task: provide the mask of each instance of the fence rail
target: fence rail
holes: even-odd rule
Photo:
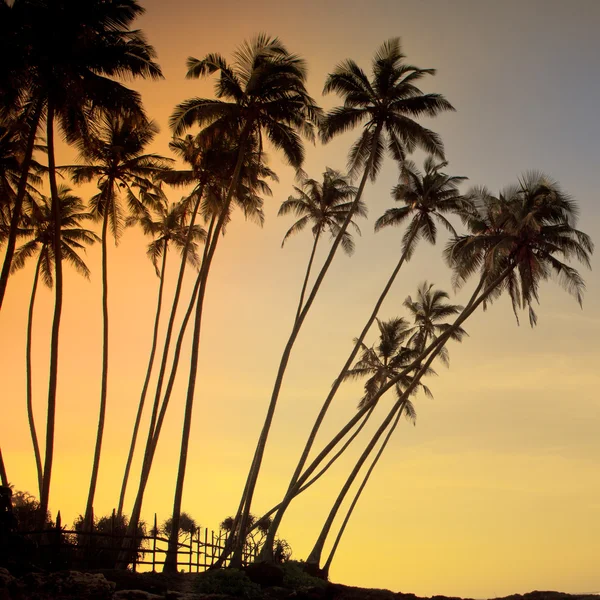
[[[114,568],[124,539],[132,540],[129,558],[129,564],[134,571],[139,569],[155,571],[164,564],[169,540],[158,530],[156,513],[154,517],[154,525],[149,534],[143,533],[127,536],[114,511],[110,520],[109,531],[98,531],[93,525],[90,530],[76,529],[68,529],[62,526],[60,510],[57,515],[56,524],[51,528],[40,531],[23,532],[24,536],[35,544],[36,550],[41,557],[55,564],[65,563],[82,568]],[[225,530],[214,531],[199,526],[194,532],[180,534],[177,555],[177,570],[194,573],[202,572],[214,566],[224,549],[228,534]],[[243,564],[248,564],[256,558],[258,550],[257,546],[247,543],[243,555]],[[222,566],[227,566],[227,559]]]

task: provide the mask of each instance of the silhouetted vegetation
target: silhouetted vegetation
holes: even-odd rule
[[[463,342],[469,316],[506,294],[517,317],[525,310],[533,327],[538,319],[532,305],[541,302],[541,283],[553,278],[581,304],[586,284],[572,262],[589,267],[594,243],[577,226],[578,204],[547,174],[529,171],[495,195],[482,186],[461,192],[466,176],[450,175],[442,137],[419,122],[456,109],[442,93],[424,93],[417,85],[435,75],[435,69],[415,67],[403,53],[399,37],[385,41],[376,51],[368,72],[352,59],[342,60],[325,79],[323,94],[336,93],[342,103],[325,113],[307,91],[309,73],[304,59],[274,37],[261,34],[241,45],[230,60],[214,52],[187,61],[187,78],[214,77],[214,97],[182,100],[174,109],[169,123],[175,160],[147,151],[159,128],[145,112],[140,95],[118,81],[124,77],[162,78],[154,50],[135,22],[144,11],[139,0],[0,0],[0,17],[5,61],[0,72],[0,242],[5,248],[0,284],[0,307],[12,274],[36,257],[28,310],[25,399],[39,486],[39,501],[23,491],[12,495],[12,513],[20,533],[55,531],[57,545],[62,543],[61,568],[74,556],[89,568],[126,568],[144,553],[145,524],[141,518],[146,489],[182,358],[190,356],[179,458],[171,515],[159,530],[170,539],[163,570],[176,574],[181,540],[196,537],[200,526],[182,507],[194,405],[203,390],[198,371],[207,287],[219,242],[238,213],[260,225],[264,222],[263,202],[278,175],[269,167],[263,146],[268,142],[296,172],[298,182],[278,211],[297,220],[286,224],[282,242],[309,228],[314,239],[294,304],[288,308],[293,322],[276,373],[260,435],[248,461],[250,467],[236,511],[220,525],[228,534],[216,564],[233,567],[226,571],[212,571],[198,578],[195,591],[258,598],[261,588],[239,569],[249,555],[281,569],[284,584],[292,588],[317,585],[305,569],[326,577],[349,520],[365,486],[403,415],[415,423],[418,394],[432,395],[424,379],[449,362],[448,341]],[[367,219],[370,182],[375,184],[385,159],[397,166],[398,182],[390,192],[395,204],[374,220],[375,232],[388,227],[401,228],[397,263],[360,329],[348,323],[348,340],[359,331],[320,409],[281,499],[261,518],[252,514],[255,490],[292,350],[340,247],[351,256],[360,219]],[[70,538],[48,513],[52,485],[63,296],[63,264],[67,262],[86,277],[95,269],[102,277],[102,352],[98,425],[86,504]],[[153,239],[146,250],[159,282],[147,370],[137,398],[118,398],[138,406],[115,514],[93,519],[107,411],[118,410],[109,399],[109,345],[127,343],[127,333],[109,331],[109,238],[117,242],[126,226],[138,226]],[[334,500],[306,562],[291,562],[291,546],[277,534],[284,515],[297,496],[320,479],[350,444],[358,444],[360,431],[375,413],[380,419]],[[405,316],[380,316],[380,310],[402,267],[415,256],[421,240],[436,244],[440,225],[447,234],[443,253],[456,289],[475,281],[465,306],[451,303],[449,293],[428,282],[405,282]],[[44,449],[38,443],[34,411],[32,339],[36,295],[40,278],[55,294],[51,330]],[[305,141],[325,143],[356,128],[358,133],[348,152],[347,173],[326,165],[317,179],[303,172]],[[350,379],[364,380],[364,390],[347,421],[316,451],[315,439],[341,385]],[[151,405],[135,499],[126,518],[126,493],[147,399]],[[56,128],[79,153],[78,165],[56,165]],[[354,494],[324,565],[321,556],[342,504],[358,479]],[[86,265],[80,252],[95,241],[101,242],[101,265]],[[173,290],[166,290],[165,269],[177,249],[178,276]],[[94,181],[98,191],[84,203],[70,187]],[[408,157],[418,149],[427,153],[422,170]],[[389,411],[373,412],[388,391],[393,397]],[[316,250],[326,234],[331,244],[320,264]],[[171,187],[185,192],[177,202],[170,201]],[[100,235],[82,225],[94,219]],[[186,271],[192,291],[183,286]]]

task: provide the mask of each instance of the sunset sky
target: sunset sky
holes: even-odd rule
[[[525,314],[518,327],[506,297],[467,321],[468,339],[449,346],[452,365],[427,382],[436,398],[416,397],[417,427],[404,421],[393,437],[352,518],[330,573],[333,582],[427,595],[438,594],[488,598],[543,588],[574,593],[599,592],[600,520],[600,282],[594,258],[592,273],[581,267],[587,286],[583,309],[552,280],[541,287],[538,327],[530,328]],[[228,58],[240,43],[261,31],[276,36],[308,61],[308,90],[326,110],[339,104],[338,97],[320,95],[326,75],[343,59],[352,58],[368,72],[372,55],[384,40],[399,35],[408,63],[439,71],[422,84],[423,91],[442,93],[458,110],[423,122],[443,137],[450,174],[469,176],[469,185],[485,185],[495,192],[531,168],[546,172],[579,202],[579,227],[599,243],[600,93],[600,3],[595,0],[553,1],[377,0],[353,3],[331,0],[293,3],[277,1],[200,3],[183,0],[141,0],[147,13],[136,23],[156,49],[165,80],[130,84],[142,93],[147,111],[162,129],[151,150],[168,156],[168,119],[175,105],[189,97],[213,97],[213,79],[185,81],[185,59],[217,51]],[[312,240],[308,231],[280,244],[293,219],[276,217],[279,204],[293,192],[294,172],[269,148],[270,165],[281,177],[265,204],[266,222],[262,229],[236,213],[217,251],[207,290],[193,428],[183,506],[203,526],[213,528],[235,511],[266,410],[281,352],[289,334]],[[285,379],[252,510],[259,516],[280,500],[320,405],[399,256],[402,228],[373,233],[373,223],[393,202],[389,192],[397,182],[397,167],[388,159],[376,183],[367,185],[364,198],[370,210],[352,258],[338,254],[296,344]],[[91,283],[66,268],[61,345],[55,459],[49,507],[69,524],[85,509],[99,406],[101,361],[101,306],[100,245],[87,250]],[[158,281],[145,254],[148,238],[128,229],[117,249],[111,244],[109,269],[111,334],[108,411],[95,514],[107,514],[116,506],[128,446],[150,347]],[[25,336],[33,263],[11,278],[0,318],[1,444],[8,475],[16,489],[38,493],[25,407]],[[321,483],[294,503],[280,529],[298,559],[306,558],[338,491],[367,439],[366,434]],[[172,510],[189,356],[185,354],[145,498],[144,518],[165,520]],[[451,292],[451,273],[441,257],[446,237],[442,231],[436,247],[420,244],[386,301],[381,318],[404,316],[402,302],[424,279]],[[34,392],[38,430],[44,431],[53,293],[41,288],[35,317]],[[344,171],[347,151],[359,132],[352,132],[326,145],[307,146],[306,173],[318,180],[327,166]],[[352,415],[361,394],[361,383],[343,385],[319,439],[319,447]],[[167,264],[169,291],[172,295],[176,266],[176,259]],[[73,161],[74,150],[61,146],[58,163]],[[471,281],[452,301],[464,303],[474,286]],[[137,480],[130,482],[126,511],[131,510]],[[167,190],[172,201],[180,199],[181,190]],[[376,415],[382,416],[391,399],[384,400]],[[78,190],[86,201],[94,187]],[[187,272],[187,293],[195,276]]]

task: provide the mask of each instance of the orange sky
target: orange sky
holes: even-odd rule
[[[355,511],[331,572],[333,581],[413,593],[491,597],[544,588],[576,593],[600,591],[597,561],[600,551],[600,411],[598,275],[584,272],[588,286],[583,312],[554,282],[542,286],[538,328],[518,327],[505,299],[466,322],[470,335],[461,346],[451,346],[451,368],[429,382],[436,400],[417,397],[418,426],[400,426]],[[410,63],[439,70],[422,88],[444,94],[458,110],[426,123],[443,136],[451,171],[496,190],[528,169],[544,169],[578,200],[582,215],[580,225],[598,243],[600,228],[596,178],[600,124],[597,115],[600,5],[593,1],[563,2],[382,2],[353,5],[337,1],[300,3],[224,1],[210,6],[177,0],[167,3],[151,0],[139,24],[157,50],[165,81],[134,83],[162,131],[152,150],[167,154],[168,121],[173,105],[187,98],[212,94],[212,81],[185,81],[185,58],[215,51],[229,56],[237,44],[261,30],[277,36],[309,62],[309,91],[328,109],[338,100],[320,95],[325,75],[342,59],[352,57],[367,70],[372,53],[387,37],[400,36]],[[273,153],[271,164],[281,178],[266,206],[266,224],[262,230],[237,214],[219,248],[209,283],[184,506],[203,526],[214,527],[235,510],[266,407],[280,354],[288,337],[311,240],[304,234],[279,247],[290,220],[275,217],[280,202],[292,192],[293,174]],[[255,512],[260,514],[280,498],[315,414],[399,255],[401,229],[372,234],[372,223],[392,202],[388,193],[396,181],[396,168],[388,162],[376,184],[364,192],[370,213],[353,258],[338,255],[296,345],[285,380],[255,499]],[[101,361],[100,248],[87,251],[92,282],[67,272],[61,347],[56,449],[50,508],[69,522],[84,510],[96,429]],[[111,362],[107,422],[95,514],[109,513],[116,503],[124,461],[150,344],[157,286],[141,232],[130,230],[110,253]],[[34,269],[32,264],[12,278],[0,318],[2,397],[0,439],[9,475],[17,489],[37,490],[25,409],[24,347],[27,304]],[[171,510],[189,356],[185,356],[145,500],[145,517],[166,518]],[[293,505],[281,528],[298,558],[305,558],[357,452],[358,445],[319,486]],[[450,291],[450,273],[442,261],[443,235],[436,248],[421,246],[399,278],[380,316],[402,316],[402,302],[424,278]],[[34,388],[39,427],[43,425],[52,295],[41,289],[35,320]],[[307,148],[306,172],[317,179],[327,166],[342,170],[353,133],[326,145]],[[360,383],[342,387],[320,441],[351,416],[360,392]],[[71,160],[72,152],[62,148],[61,160]],[[167,266],[172,285],[175,260]],[[455,301],[464,301],[470,286]]]

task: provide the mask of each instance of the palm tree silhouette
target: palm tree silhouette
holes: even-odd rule
[[[181,135],[185,129],[195,124],[203,126],[202,137],[226,136],[236,143],[238,156],[229,188],[214,230],[202,269],[203,279],[200,285],[194,328],[190,375],[186,405],[186,421],[190,418],[196,381],[201,317],[207,278],[218,239],[238,182],[245,154],[249,148],[257,148],[262,155],[262,137],[263,133],[277,149],[281,150],[289,163],[297,169],[302,165],[304,154],[300,134],[313,139],[313,125],[319,118],[320,110],[305,90],[306,70],[304,61],[286,50],[279,40],[262,34],[242,45],[234,54],[234,61],[231,65],[219,54],[210,54],[201,60],[188,58],[188,78],[194,78],[218,72],[220,76],[216,86],[216,100],[194,98],[179,104],[170,120],[175,135]],[[254,485],[247,485],[246,506],[240,518],[241,531],[245,530]],[[176,539],[165,562],[165,570],[175,570]],[[234,562],[240,562],[244,536],[239,536]],[[187,448],[182,448],[180,470],[186,466]],[[176,526],[177,513],[174,509],[173,519]]]
[[[82,147],[80,157],[86,164],[82,166],[62,167],[72,174],[75,183],[84,183],[96,179],[99,192],[91,198],[91,205],[94,213],[102,222],[102,303],[103,333],[100,405],[97,435],[85,516],[85,521],[89,526],[93,513],[93,506],[100,463],[107,401],[108,380],[109,332],[108,290],[108,232],[109,226],[117,244],[126,220],[120,198],[125,195],[130,212],[136,216],[145,214],[147,210],[144,204],[159,205],[162,200],[160,189],[151,181],[157,174],[169,168],[171,161],[158,155],[142,153],[158,132],[157,126],[138,115],[121,115],[112,113],[104,116],[98,132],[91,136]]]
[[[326,80],[324,93],[335,92],[344,97],[344,106],[335,108],[325,115],[320,124],[321,139],[325,142],[361,123],[365,123],[362,134],[350,150],[348,168],[351,175],[364,171],[354,200],[355,207],[360,201],[368,178],[374,180],[381,166],[384,154],[389,151],[395,160],[402,162],[407,154],[419,146],[438,156],[443,156],[443,146],[438,135],[423,127],[411,118],[423,115],[434,116],[445,110],[453,110],[451,104],[439,94],[423,94],[413,83],[427,74],[435,74],[434,69],[423,70],[403,63],[404,56],[401,52],[399,38],[394,38],[384,43],[376,53],[373,62],[373,81],[369,79],[353,60],[348,60],[340,64]],[[317,293],[352,217],[351,210],[342,225],[301,312],[296,320],[293,330],[282,356],[266,418],[259,440],[246,486],[246,513],[250,508],[250,504],[280,389],[290,353],[303,321]],[[263,548],[261,559],[271,561],[269,554],[276,531],[286,506],[285,502],[273,521],[270,535]],[[242,544],[238,543],[238,558]]]
[[[352,198],[356,193],[356,188],[349,185],[347,177],[342,176],[339,172],[327,168],[324,174],[322,183],[306,177],[302,181],[301,187],[294,186],[297,197],[291,196],[281,204],[278,215],[283,216],[292,213],[299,218],[288,230],[283,238],[282,247],[289,237],[301,231],[308,225],[312,224],[311,228],[314,240],[303,283],[295,319],[297,320],[301,312],[315,254],[322,233],[328,229],[333,238],[337,237],[349,211],[358,216],[366,216],[366,205],[361,201],[355,208]],[[348,255],[354,251],[354,243],[349,232],[345,231],[341,238],[341,245]],[[351,219],[350,223],[360,235],[358,226]]]
[[[123,110],[137,112],[141,109],[141,96],[116,81],[112,77],[162,77],[160,69],[153,59],[156,54],[141,32],[129,29],[134,19],[145,11],[136,0],[92,0],[82,3],[77,0],[15,0],[10,7],[3,10],[10,34],[7,38],[8,61],[0,95],[11,101],[6,106],[16,106],[15,111],[28,132],[22,162],[22,174],[16,195],[6,253],[0,278],[0,308],[4,297],[16,241],[17,230],[37,133],[45,115],[49,151],[48,155],[52,196],[56,195],[57,189],[54,173],[54,120],[59,122],[69,144],[87,136],[91,124],[101,111]],[[62,283],[59,230],[57,225],[56,289],[59,294]],[[55,212],[56,226],[59,221],[58,206]],[[50,398],[54,395],[51,382]],[[40,499],[44,509],[45,499]]]
[[[137,412],[120,493],[117,515],[122,515],[127,484],[135,449],[140,424],[155,357],[158,341],[158,335],[163,296],[166,267],[167,252],[170,243],[176,246],[184,259],[195,267],[199,267],[200,259],[197,252],[197,242],[205,240],[206,232],[201,226],[188,224],[188,199],[186,198],[180,202],[170,206],[160,205],[154,210],[158,218],[153,219],[151,213],[144,213],[139,217],[128,217],[126,225],[140,224],[145,234],[153,236],[153,241],[149,243],[147,253],[159,278],[159,283],[156,314],[154,323],[152,343],[148,364]],[[191,234],[191,242],[188,242],[188,234]]]
[[[27,213],[27,225],[22,234],[33,237],[16,250],[13,258],[12,267],[13,272],[24,267],[30,257],[38,255],[34,275],[28,314],[26,350],[26,395],[28,420],[34,451],[38,480],[39,493],[42,494],[43,478],[42,464],[35,424],[33,406],[32,373],[32,337],[35,300],[40,276],[44,284],[51,289],[53,282],[54,257],[53,246],[54,233],[50,199],[42,196],[39,201],[29,200],[30,207]],[[91,214],[85,210],[82,200],[71,193],[71,189],[65,185],[58,188],[61,207],[61,248],[63,256],[80,274],[89,279],[89,269],[76,251],[84,249],[84,244],[90,245],[99,240],[98,236],[90,230],[81,227],[81,222],[92,218]]]
[[[506,290],[517,306],[530,306],[531,299],[536,298],[540,281],[548,279],[553,274],[557,277],[559,284],[581,301],[584,283],[578,271],[563,261],[575,258],[588,267],[593,245],[588,235],[575,228],[577,211],[576,203],[563,193],[557,184],[541,174],[533,173],[523,177],[519,185],[510,187],[497,198],[487,195],[480,197],[470,218],[466,218],[472,233],[451,240],[445,252],[448,261],[455,270],[455,280],[459,285],[475,273],[480,272],[480,279],[469,301],[451,326],[428,345],[412,363],[382,386],[369,403],[365,404],[335,435],[302,473],[291,492],[292,498],[346,434],[352,430],[379,397],[413,370],[418,369],[411,378],[411,382],[393,406],[365,449],[365,454],[369,454],[391,422],[402,403],[417,385],[445,344],[480,305],[491,302]]]
[[[299,461],[288,486],[288,493],[292,489],[301,473],[325,416],[338,390],[379,312],[383,303],[404,263],[412,257],[417,243],[421,237],[434,244],[437,237],[436,219],[454,234],[454,228],[444,215],[455,213],[462,216],[468,208],[468,201],[459,194],[458,185],[467,178],[458,176],[450,176],[440,171],[447,163],[436,163],[432,157],[425,159],[425,174],[421,173],[411,161],[405,161],[401,168],[400,175],[401,183],[391,191],[396,200],[403,202],[404,206],[388,210],[375,224],[376,231],[386,226],[408,223],[402,242],[402,251],[398,262],[393,270],[359,336],[356,338],[354,346],[325,400],[310,433]],[[275,534],[285,511],[293,496],[287,493],[271,526],[270,539],[274,539]],[[264,546],[263,556],[264,560],[270,560],[269,551],[270,546],[268,539]],[[357,430],[344,446],[344,450],[358,434]]]
[[[434,289],[432,284],[425,282],[418,287],[416,302],[409,295],[403,304],[413,316],[414,326],[397,332],[393,319],[380,327],[380,342],[377,354],[371,349],[363,350],[363,356],[351,371],[353,375],[364,375],[370,372],[374,373],[365,384],[365,395],[359,404],[359,408],[370,402],[389,378],[401,372],[416,354],[420,354],[430,339],[436,339],[437,333],[446,331],[449,325],[439,321],[456,315],[462,311],[462,306],[445,303],[449,298],[446,292]],[[385,449],[403,414],[414,424],[416,420],[416,410],[407,396],[397,411],[395,418],[362,481],[348,509],[328,557],[323,567],[323,573],[327,575],[341,539],[356,505],[373,471]],[[406,387],[411,383],[408,375],[402,375],[394,387],[398,399],[402,396],[401,386]],[[400,344],[405,341],[412,349],[411,353],[407,348],[403,348],[405,356],[403,361],[399,352],[396,356],[401,360],[395,360],[394,352],[398,352]],[[459,327],[450,338],[460,342],[467,333]],[[444,345],[445,355],[440,352],[439,356],[444,364],[448,365],[449,358],[447,350]],[[420,382],[419,386],[428,397],[433,397],[429,389]],[[343,489],[337,502],[338,509],[345,496]],[[357,476],[361,466],[354,467]],[[317,552],[320,559],[323,544]],[[332,525],[337,510],[333,514],[330,522]]]
[[[55,121],[59,123],[68,143],[89,139],[94,124],[103,112],[124,112],[138,114],[142,111],[140,95],[111,78],[124,76],[157,78],[162,76],[159,66],[154,61],[154,51],[140,32],[128,28],[143,11],[136,0],[16,0],[11,9],[11,23],[18,33],[10,38],[14,43],[11,50],[18,53],[18,63],[11,78],[15,84],[23,111],[23,119],[28,125],[28,140],[22,165],[23,172],[15,201],[6,254],[0,279],[0,304],[4,296],[13,253],[20,214],[37,131],[45,114],[48,154],[48,171],[54,218],[55,302],[51,340],[50,367],[43,490],[40,499],[40,515],[47,513],[52,467],[58,369],[58,349],[63,290],[60,215],[54,146]]]

